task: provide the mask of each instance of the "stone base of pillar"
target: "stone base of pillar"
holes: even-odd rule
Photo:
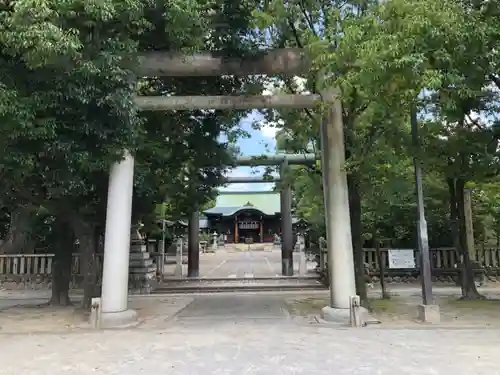
[[[417,308],[418,316],[419,320],[423,321],[422,322],[434,324],[440,323],[440,313],[439,306],[437,305],[427,305],[419,304]]]
[[[293,260],[287,258],[283,258],[285,259],[282,259],[282,276],[292,276],[294,275],[293,264]]]
[[[305,276],[308,274],[307,263],[307,258],[305,253],[304,252],[300,252],[299,255],[299,275],[304,276]]]
[[[156,267],[147,250],[147,246],[144,241],[137,227],[132,227],[131,232],[131,245],[130,252],[129,275],[129,292],[132,294],[149,294],[153,291],[157,284],[156,277]]]
[[[201,277],[199,275],[199,270],[191,270],[191,271],[190,273],[188,269],[188,273],[187,277],[190,278],[197,278]]]
[[[130,309],[123,311],[119,312],[107,313],[102,312],[100,315],[99,328],[115,328],[126,327],[138,323],[138,316],[136,311]]]
[[[348,309],[335,308],[328,306],[324,306],[321,311],[321,318],[328,322],[334,323],[338,323],[344,325],[350,325],[350,310]]]
[[[342,325],[351,326],[351,313],[350,309],[342,308],[336,308],[329,306],[324,306],[321,311],[321,318],[325,321],[331,323],[336,323]],[[363,307],[359,307],[358,310],[360,314],[359,318],[362,327],[368,324],[380,324],[381,322],[377,319],[373,317],[367,309]]]
[[[177,263],[174,272],[174,276],[177,278],[181,278],[183,275],[183,268],[182,264]]]

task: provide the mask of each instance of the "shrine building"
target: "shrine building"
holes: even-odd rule
[[[281,231],[281,216],[280,193],[276,191],[265,191],[263,192],[220,192],[216,199],[215,206],[203,212],[207,220],[206,224],[210,231],[214,231],[225,236],[225,243],[254,243],[273,242],[276,235],[280,235]]]

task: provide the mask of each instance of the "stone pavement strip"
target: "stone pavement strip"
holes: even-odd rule
[[[281,251],[279,247],[275,247],[269,250],[261,251],[254,251],[257,245],[252,245],[249,251],[246,246],[239,251],[232,251],[227,248],[221,248],[215,253],[204,253],[200,254],[200,277],[205,278],[221,278],[233,277],[237,278],[248,277],[273,277],[281,275]],[[175,264],[167,264],[165,267],[165,273],[166,277],[174,277],[175,273]],[[294,268],[297,275],[299,268],[299,264],[296,253],[295,256]],[[316,264],[315,262],[309,262],[309,268],[313,270]],[[187,271],[187,264],[184,264],[183,274],[186,275]]]
[[[283,299],[270,295],[205,295],[192,298],[180,297],[176,300],[166,297],[156,304],[149,299],[150,307],[143,298],[140,304],[153,318],[133,329],[99,331],[77,330],[59,333],[0,335],[0,374],[59,375],[115,374],[124,375],[152,374],[189,375],[223,375],[336,374],[428,374],[459,375],[500,374],[500,330],[430,329],[383,329],[376,327],[352,329],[316,324],[299,324],[288,316]]]

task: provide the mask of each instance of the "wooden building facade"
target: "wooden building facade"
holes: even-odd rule
[[[204,211],[203,214],[206,216],[210,230],[224,235],[227,243],[260,243],[273,242],[276,235],[280,235],[281,229],[280,196],[279,192],[269,191],[263,192],[220,192],[217,198],[215,207]]]

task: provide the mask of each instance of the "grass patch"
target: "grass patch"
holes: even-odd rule
[[[500,299],[461,300],[450,296],[439,301],[440,302],[442,321],[451,321],[466,324],[478,324],[484,326],[498,326],[499,323],[498,318],[500,315]]]
[[[318,315],[320,314],[322,308],[329,305],[330,301],[329,297],[307,297],[309,298],[293,299],[285,301],[286,307],[290,314],[299,316]],[[370,299],[370,306],[374,313],[389,314],[396,314],[407,306],[405,303],[398,299],[394,298],[387,300],[376,298]]]
[[[500,299],[489,299],[467,300],[461,300],[454,297],[451,297],[444,301],[450,307],[461,309],[472,310],[476,309],[481,310],[486,310],[497,309],[500,313]]]
[[[374,312],[378,312],[385,313],[397,310],[397,306],[402,304],[401,302],[396,299],[380,299],[376,298],[378,299],[370,299],[370,305]]]
[[[285,301],[286,306],[288,310],[291,315],[301,316],[316,315],[320,315],[321,309],[329,304],[329,297],[311,297],[307,298],[290,300]]]
[[[441,316],[441,320],[443,324],[473,325],[496,326],[500,325],[498,318],[500,315],[500,299],[462,300],[457,299],[457,296],[438,296],[436,303],[440,304]],[[370,298],[370,306],[372,315],[385,323],[412,323],[416,321],[417,309],[417,305],[422,302],[420,297],[410,296],[393,296],[388,300],[377,298]],[[298,316],[319,316],[322,308],[329,305],[330,301],[329,296],[310,296],[312,297],[295,298],[291,298],[285,301],[286,307],[291,315]]]
[[[409,300],[403,298],[399,298],[383,299],[377,298],[379,299],[371,299],[370,301],[372,310],[372,314],[383,322],[393,321],[408,320],[412,320],[415,318],[416,310],[415,303]]]

